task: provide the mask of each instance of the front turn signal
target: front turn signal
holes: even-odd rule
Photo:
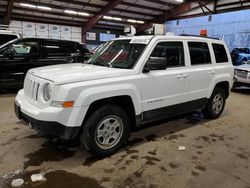
[[[62,103],[63,108],[68,108],[73,107],[74,103],[74,101],[66,101]]]
[[[68,108],[73,107],[74,103],[74,101],[53,101],[51,105],[51,106],[59,108]]]

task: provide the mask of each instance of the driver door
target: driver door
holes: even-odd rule
[[[185,64],[185,59],[184,46],[183,42],[179,41],[167,41],[163,42],[158,42],[151,54],[150,57],[155,58],[166,58],[167,64],[167,68],[163,70],[151,70],[147,73],[143,73],[143,122],[148,122],[163,119],[175,115],[182,113],[187,109],[188,92],[189,84],[189,72]]]
[[[2,86],[18,86],[22,87],[24,78],[26,74],[26,73],[29,69],[34,67],[34,63],[39,60],[39,41],[35,41],[30,39],[24,39],[22,40],[17,40],[16,42],[12,43],[5,48],[5,49],[0,52],[0,71],[1,75],[0,80]]]

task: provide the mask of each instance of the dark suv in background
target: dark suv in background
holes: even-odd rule
[[[23,85],[24,78],[27,71],[31,68],[50,65],[69,63],[83,62],[90,57],[91,53],[86,47],[86,46],[77,42],[72,41],[58,40],[48,39],[28,38],[19,39],[13,40],[0,46],[0,89],[4,89],[21,88]]]

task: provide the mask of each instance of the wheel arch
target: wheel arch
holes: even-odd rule
[[[212,92],[210,94],[211,97],[213,91],[214,91],[215,88],[220,87],[225,91],[225,95],[227,99],[229,97],[230,89],[230,85],[229,81],[219,81],[221,82],[217,82],[214,86]]]
[[[129,118],[130,122],[130,128],[134,128],[136,125],[136,110],[132,99],[131,96],[127,95],[119,95],[121,96],[116,96],[99,99],[95,101],[94,101],[90,104],[86,114],[83,120],[82,127],[86,121],[91,115],[94,111],[102,106],[109,104],[113,104],[118,106],[125,110]]]

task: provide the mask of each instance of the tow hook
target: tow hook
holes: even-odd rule
[[[30,124],[32,123],[28,123],[29,127],[32,129],[33,129],[32,125]]]

